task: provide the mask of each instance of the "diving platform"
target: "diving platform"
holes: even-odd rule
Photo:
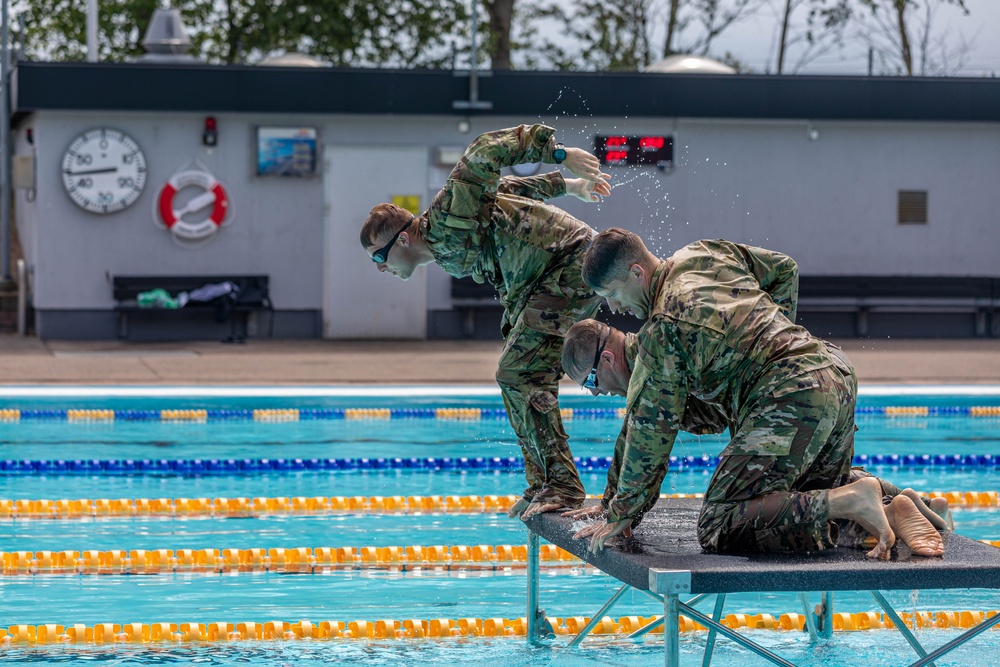
[[[534,516],[525,522],[528,529],[528,641],[537,641],[546,623],[538,600],[539,537],[555,544],[622,582],[623,586],[570,644],[577,645],[629,588],[644,592],[665,604],[663,618],[629,635],[635,639],[663,623],[667,667],[679,666],[679,616],[683,615],[708,628],[703,666],[708,667],[718,632],[773,663],[787,667],[795,666],[740,633],[721,624],[726,594],[752,592],[797,592],[803,605],[807,628],[813,638],[831,636],[834,591],[868,591],[919,656],[909,667],[923,667],[1000,622],[1000,614],[989,618],[946,644],[928,653],[905,625],[880,591],[896,590],[973,588],[1000,589],[1000,549],[950,532],[943,533],[945,556],[937,558],[916,557],[900,542],[888,561],[867,559],[863,550],[842,548],[810,553],[774,554],[716,554],[704,552],[697,541],[696,528],[701,499],[660,499],[630,538],[615,538],[598,554],[587,553],[589,540],[573,539],[573,520],[551,513]],[[808,608],[808,592],[822,592],[821,614],[813,614]],[[697,611],[694,607],[714,595],[716,603],[712,617]]]

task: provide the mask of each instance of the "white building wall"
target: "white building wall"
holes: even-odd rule
[[[28,152],[24,129],[33,128],[37,161],[37,187],[34,202],[22,190],[16,193],[16,220],[28,262],[34,270],[34,303],[36,310],[110,310],[113,306],[110,278],[115,275],[269,273],[277,309],[319,311],[322,307],[323,179],[257,177],[254,173],[254,128],[258,125],[316,126],[321,145],[422,146],[429,148],[427,199],[443,184],[449,168],[434,161],[438,146],[465,146],[480,132],[525,121],[555,124],[562,142],[592,149],[594,134],[671,134],[676,138],[674,170],[612,168],[615,188],[611,197],[597,206],[561,199],[560,205],[599,229],[617,225],[637,231],[662,255],[698,238],[719,237],[766,246],[793,255],[806,275],[997,275],[1000,224],[1000,124],[952,123],[757,121],[721,121],[690,119],[536,118],[473,118],[471,133],[460,134],[454,117],[294,116],[218,114],[219,144],[210,150],[200,144],[205,114],[60,112],[41,111],[23,119],[15,135],[18,153]],[[143,148],[149,170],[146,188],[136,203],[121,213],[97,217],[76,207],[64,192],[59,173],[63,152],[76,135],[99,125],[124,130]],[[152,209],[160,184],[194,157],[204,163],[229,189],[235,220],[209,245],[195,250],[178,247],[166,231],[154,225]],[[929,194],[929,224],[916,226],[896,223],[897,190],[926,189]],[[450,281],[439,269],[428,271],[428,310],[450,308]],[[392,162],[385,164],[385,179],[394,179]],[[808,136],[810,126],[819,133],[815,141]]]

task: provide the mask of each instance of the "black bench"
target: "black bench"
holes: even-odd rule
[[[216,275],[212,276],[114,276],[113,281],[113,296],[116,302],[114,309],[118,317],[118,337],[128,338],[130,317],[145,317],[210,316],[220,323],[229,323],[229,333],[223,342],[244,342],[248,334],[248,325],[250,314],[258,312],[269,312],[268,327],[268,337],[272,336],[274,314],[269,292],[269,277],[265,275]],[[181,292],[190,292],[206,285],[230,281],[237,287],[236,291],[208,302],[190,301],[182,308],[140,307],[136,299],[140,293],[160,288],[176,298]]]
[[[958,337],[974,335],[978,337],[1000,336],[1000,277],[914,276],[800,276],[797,320],[817,335],[825,337],[863,337],[882,334]],[[477,314],[486,311],[500,311],[502,307],[491,284],[476,284],[469,278],[453,279],[451,283],[452,306],[460,315],[464,337],[472,337],[476,332]],[[624,330],[634,331],[639,327],[634,319],[602,312],[598,318]]]
[[[948,321],[958,335],[1000,336],[1000,278],[986,277],[922,276],[800,276],[798,308],[799,320],[809,325],[809,319],[817,314],[846,313],[853,321],[853,335],[860,337],[884,334],[876,325],[875,318],[892,313],[900,323],[912,322],[915,327],[920,323],[911,316],[922,316],[926,323],[933,317],[939,324],[937,334],[948,335]],[[934,327],[926,326],[926,330],[935,333]],[[817,326],[817,334],[824,335]]]

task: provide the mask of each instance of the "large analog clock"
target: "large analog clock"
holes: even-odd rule
[[[63,184],[69,196],[78,206],[93,213],[104,214],[120,211],[131,205],[141,194],[145,184],[147,171],[145,158],[140,148],[132,138],[120,131],[107,128],[95,128],[76,137],[65,151],[62,168]]]

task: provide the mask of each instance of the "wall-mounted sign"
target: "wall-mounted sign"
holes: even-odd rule
[[[257,175],[302,177],[315,175],[317,167],[317,132],[315,128],[257,127]]]
[[[663,168],[672,166],[673,158],[673,138],[669,136],[654,135],[640,136],[595,136],[595,153],[603,165],[615,166],[632,165],[650,165]]]
[[[175,173],[160,190],[154,209],[154,219],[169,231],[175,240],[183,242],[197,242],[211,240],[222,226],[232,221],[232,212],[227,192],[221,183],[200,163],[195,162]]]
[[[408,211],[415,216],[420,214],[422,212],[420,208],[420,195],[393,195],[390,202]]]
[[[146,164],[144,155],[134,140],[123,132],[107,128],[98,128],[85,132],[74,139],[64,153],[62,164],[62,182],[67,193],[73,202],[82,208],[93,213],[106,214],[123,210],[132,204],[141,195],[146,179]]]

